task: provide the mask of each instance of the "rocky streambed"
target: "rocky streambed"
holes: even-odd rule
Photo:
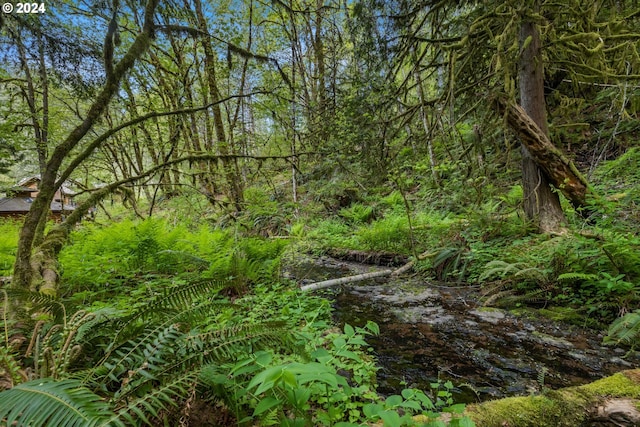
[[[367,338],[375,351],[380,367],[378,374],[379,391],[384,394],[398,393],[404,387],[429,388],[429,384],[438,380],[451,380],[455,385],[456,401],[469,402],[531,393],[544,387],[553,388],[584,384],[613,373],[640,365],[640,357],[623,349],[601,346],[603,333],[537,316],[534,310],[518,314],[481,305],[478,289],[464,286],[454,287],[434,286],[421,279],[400,277],[361,282],[321,291],[334,302],[336,322],[360,326],[373,319],[380,327],[380,336]],[[303,283],[362,273],[373,268],[362,264],[337,261],[329,257],[295,264],[286,273]]]

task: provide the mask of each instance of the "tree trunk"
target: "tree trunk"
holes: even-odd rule
[[[420,117],[425,134],[425,141],[426,139],[430,168],[435,187],[440,188],[440,181],[436,163],[432,139],[432,133],[428,121],[428,117],[426,109],[426,98],[420,73],[418,57],[414,46],[413,52],[414,62],[415,63],[413,73],[418,94],[418,98],[420,105],[419,111]]]
[[[537,165],[542,168],[551,182],[571,203],[575,208],[583,208],[588,206],[590,196],[593,201],[597,201],[598,197],[592,190],[587,181],[572,162],[558,149],[550,142],[548,138],[526,113],[521,107],[503,98],[497,98],[496,107],[499,113],[504,115],[508,124],[516,133]]]
[[[525,46],[521,53],[519,75],[520,102],[523,109],[526,113],[538,126],[544,135],[548,136],[548,130],[546,122],[546,111],[544,93],[544,76],[539,33],[536,23],[526,20],[521,24],[520,35],[521,46]],[[557,232],[561,230],[565,221],[558,194],[552,191],[546,172],[538,166],[524,143],[522,143],[522,172],[525,214],[529,220],[533,221],[542,232]]]
[[[202,44],[205,57],[205,71],[209,92],[210,102],[217,103],[212,107],[213,121],[219,152],[223,157],[223,166],[226,180],[229,187],[229,194],[231,201],[237,212],[242,211],[244,202],[243,190],[243,186],[237,160],[230,155],[235,154],[232,149],[227,138],[224,126],[221,108],[217,102],[220,98],[220,92],[217,83],[215,65],[216,61],[215,54],[212,49],[210,37],[204,35]],[[197,21],[199,30],[203,33],[209,35],[208,28],[203,12],[201,0],[194,0]]]
[[[71,131],[65,140],[56,146],[41,177],[40,192],[33,202],[22,227],[20,232],[12,285],[16,287],[31,288],[34,270],[32,264],[32,251],[39,223],[48,215],[51,202],[57,188],[56,180],[62,164],[69,155],[104,113],[110,101],[119,89],[121,80],[134,65],[137,60],[149,47],[153,32],[153,16],[159,0],[149,0],[145,9],[145,19],[142,31],[136,38],[127,52],[116,65],[111,64],[105,65],[109,71],[104,86],[91,105],[83,121]]]

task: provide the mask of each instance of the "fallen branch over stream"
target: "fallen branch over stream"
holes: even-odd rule
[[[384,271],[379,271],[367,273],[335,279],[327,280],[310,284],[309,285],[301,286],[301,291],[311,291],[326,288],[343,284],[352,283],[369,279],[379,277],[388,276],[392,274],[395,270],[382,270]]]
[[[412,269],[415,263],[414,261],[410,261],[397,269],[393,270],[384,270],[345,277],[317,282],[300,287],[301,291],[311,291],[330,287],[344,284],[353,283],[373,278],[389,276],[397,276],[406,272]],[[418,261],[434,255],[432,252],[426,252],[418,256]]]

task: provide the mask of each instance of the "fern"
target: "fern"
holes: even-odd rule
[[[483,305],[486,306],[490,306],[496,303],[496,301],[507,298],[508,297],[512,297],[516,291],[512,289],[507,289],[499,292],[494,293],[485,300]]]
[[[565,273],[558,275],[557,279],[561,281],[563,280],[572,281],[592,281],[598,278],[597,274],[584,273],[576,272],[568,272],[570,273]]]
[[[20,288],[8,288],[2,290],[8,298],[18,301],[27,302],[29,303],[31,311],[39,313],[47,313],[54,317],[54,322],[64,322],[66,318],[67,308],[64,302],[57,298],[42,293]]]
[[[12,387],[17,384],[23,381],[23,377],[24,375],[18,363],[17,363],[15,355],[10,351],[8,347],[0,347],[0,378],[7,380],[11,382],[10,386]]]
[[[9,390],[0,393],[0,418],[5,425],[73,427],[88,427],[106,425],[124,425],[115,421],[108,423],[112,408],[99,396],[93,393],[76,380],[68,380],[56,381],[49,379],[41,379],[20,384]]]
[[[210,265],[209,261],[198,256],[189,253],[185,251],[171,250],[168,249],[159,251],[155,255],[156,261],[158,264],[158,270],[169,273],[181,270],[198,271],[203,271],[208,269]]]
[[[0,405],[0,420],[19,421],[20,425],[153,425],[177,411],[169,409],[191,395],[203,365],[220,365],[245,357],[258,349],[279,347],[296,349],[285,322],[216,325],[211,322],[223,309],[232,307],[231,303],[220,297],[220,291],[232,285],[231,281],[213,280],[209,279],[173,286],[157,293],[147,302],[128,313],[124,310],[106,309],[95,312],[78,311],[56,323],[37,322],[30,348],[38,375],[52,377],[41,380],[45,390],[30,408],[19,406],[20,412],[11,412],[8,406]],[[34,382],[13,390],[7,401],[5,392],[0,393],[0,402],[13,402],[13,394],[23,397],[28,393],[36,393],[40,386]],[[95,402],[100,402],[102,415],[96,419],[92,412]],[[0,362],[10,359],[0,354]],[[76,413],[65,418],[65,411]],[[61,405],[68,409],[54,409]]]
[[[532,267],[520,262],[510,263],[500,260],[494,260],[487,263],[484,267],[484,272],[480,275],[479,280],[486,280],[493,277],[497,277],[503,280],[523,279],[528,280],[534,280],[540,282],[547,282],[547,274],[544,270],[537,267]]]
[[[604,344],[608,345],[629,344],[635,347],[638,343],[640,336],[640,310],[635,310],[634,312],[628,313],[614,321],[609,327],[607,336],[604,339]]]
[[[493,260],[484,265],[484,272],[480,275],[479,280],[483,281],[493,277],[498,277],[502,279],[511,274],[518,272],[523,264],[519,263],[508,263],[504,261],[500,260]]]
[[[196,381],[197,377],[196,373],[191,373],[180,377],[160,387],[156,387],[142,396],[135,399],[126,399],[122,398],[117,401],[117,413],[108,421],[119,424],[126,420],[130,425],[138,425],[141,421],[148,425],[158,425],[153,422],[153,418],[161,418],[161,411],[169,407],[176,407],[178,401],[185,398],[189,395],[190,389]]]
[[[467,247],[463,245],[459,246],[454,246],[440,249],[433,259],[433,269],[436,273],[436,277],[441,280],[447,280],[454,276],[457,276],[457,281],[462,281],[466,273],[466,270],[471,260],[469,256],[469,251]]]
[[[154,318],[157,320],[161,318],[167,319],[185,310],[194,306],[193,302],[203,298],[206,295],[211,295],[230,286],[228,281],[212,280],[205,280],[195,281],[186,285],[180,285],[174,286],[154,296],[151,300],[140,305],[136,311],[127,317],[119,319],[122,323],[119,327],[117,333],[112,342],[112,346],[117,346],[131,337],[140,333],[140,328],[147,319]]]

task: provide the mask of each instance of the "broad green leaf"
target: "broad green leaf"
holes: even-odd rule
[[[376,323],[370,320],[368,320],[366,325],[365,328],[371,331],[373,334],[378,335],[379,335],[380,331],[379,330],[379,325]]]
[[[465,408],[466,405],[461,403],[462,404],[455,404],[443,409],[443,412],[453,413],[460,414],[464,412]]]
[[[353,327],[350,325],[349,324],[345,324],[344,327],[344,332],[347,337],[352,337],[355,335],[355,331]]]
[[[254,411],[253,416],[257,416],[282,403],[280,400],[274,397],[266,397],[259,402]]]
[[[360,362],[363,359],[356,353],[352,351],[346,349],[342,349],[336,352],[336,356],[344,357],[353,360]]]
[[[388,408],[390,407],[394,407],[400,405],[403,401],[403,400],[402,396],[398,395],[392,395],[388,397],[387,397],[385,401],[385,403]]]
[[[417,411],[421,411],[422,407],[419,402],[413,400],[409,400],[403,402],[399,405],[400,407],[413,409]]]
[[[337,337],[332,341],[334,346],[339,349],[346,346],[346,340],[344,339],[345,338],[340,336],[338,337]]]
[[[327,350],[323,348],[321,348],[314,350],[310,355],[321,363],[326,363],[333,359],[333,355],[330,354]]]
[[[397,427],[401,426],[402,422],[400,415],[396,412],[391,410],[387,410],[380,413],[379,416],[383,421],[385,427]]]
[[[371,403],[369,404],[365,404],[363,407],[363,413],[370,419],[377,417],[379,417],[379,415],[384,409],[384,408],[381,404]]]

